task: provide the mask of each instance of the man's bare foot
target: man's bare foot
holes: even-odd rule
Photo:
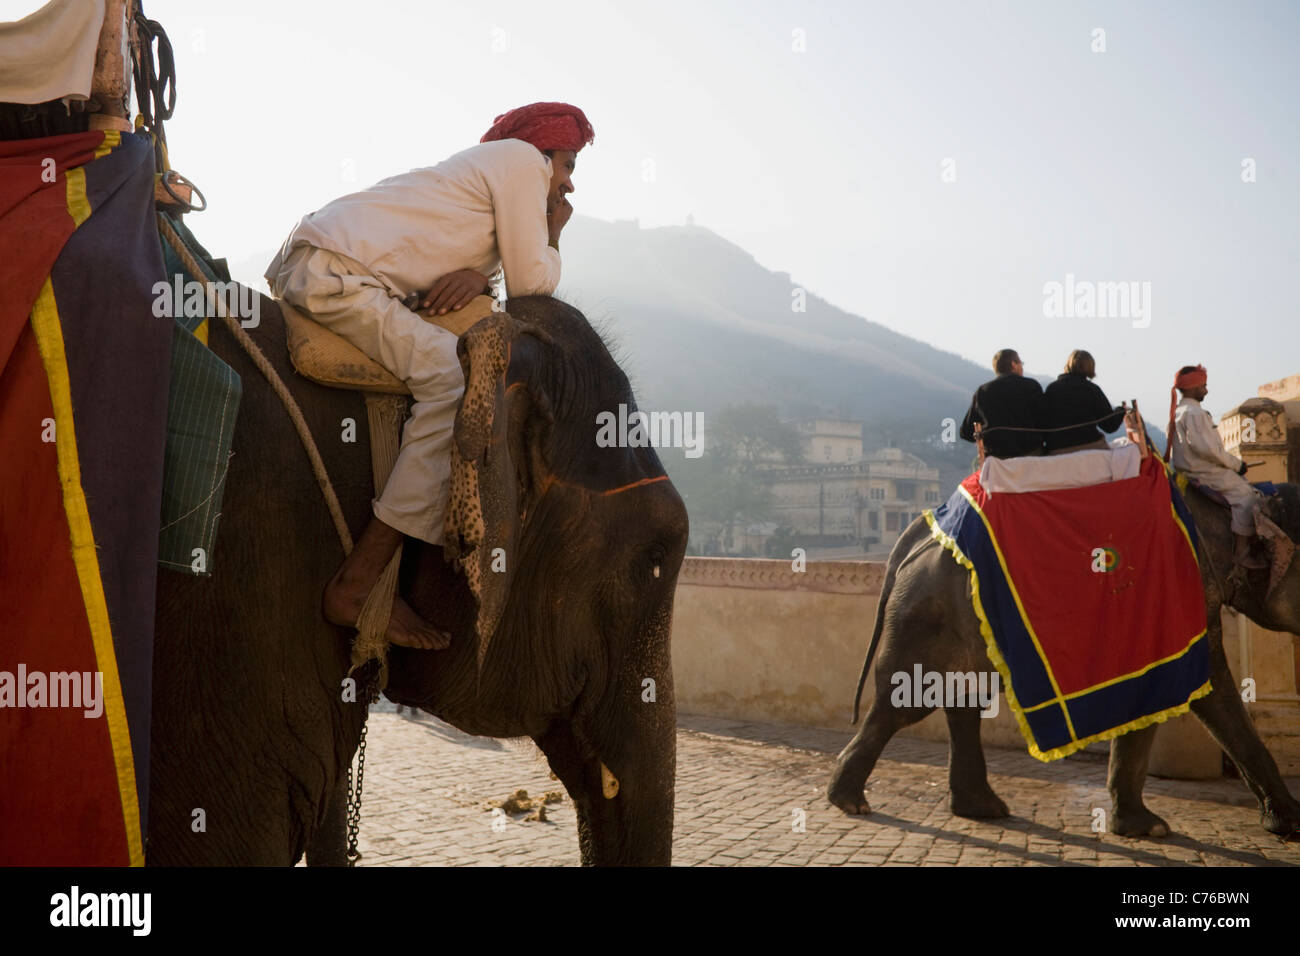
[[[355,627],[363,605],[387,564],[402,543],[403,534],[374,517],[352,551],[326,587],[322,602],[323,615],[333,624]],[[419,649],[440,650],[450,646],[450,636],[422,619],[404,600],[395,594],[386,634],[390,643]]]
[[[442,650],[450,646],[450,636],[426,622],[400,597],[395,596],[386,635],[389,642],[396,645],[429,650]],[[326,618],[332,623],[355,628],[363,604],[369,593],[349,592],[346,581],[336,576],[326,590],[323,605]]]

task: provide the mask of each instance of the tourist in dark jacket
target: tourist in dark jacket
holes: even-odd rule
[[[965,441],[976,441],[974,425],[981,424],[985,454],[993,457],[1008,458],[1043,454],[1043,435],[1038,429],[1045,427],[1047,420],[1046,406],[1041,385],[1035,380],[1023,376],[1023,364],[1015,350],[1003,349],[994,356],[993,367],[998,377],[980,386],[962,423],[960,434]],[[1010,426],[1014,428],[1031,430],[994,430],[999,426]]]
[[[1047,431],[1046,446],[1048,453],[1053,455],[1094,448],[1105,449],[1110,446],[1101,432],[1114,432],[1123,422],[1124,409],[1113,407],[1099,387],[1091,381],[1095,376],[1095,362],[1090,353],[1077,349],[1069,356],[1064,372],[1045,390],[1049,427],[1054,429],[1074,425],[1080,426],[1061,431]]]

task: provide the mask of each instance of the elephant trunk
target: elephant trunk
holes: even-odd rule
[[[584,866],[665,866],[671,863],[674,806],[676,723],[670,684],[657,690],[655,701],[639,702],[630,719],[625,705],[604,727],[616,726],[624,731],[615,738],[589,733],[584,720],[557,720],[536,740],[573,799],[577,813],[581,859]],[[592,753],[594,737],[607,739],[607,752]]]

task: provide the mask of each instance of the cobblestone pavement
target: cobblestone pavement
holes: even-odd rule
[[[851,736],[847,733],[681,715],[679,721],[674,863],[678,865],[996,865],[1170,866],[1175,865],[1300,865],[1300,843],[1284,843],[1262,830],[1254,799],[1239,780],[1192,782],[1149,779],[1146,803],[1172,825],[1172,837],[1136,841],[1092,832],[1093,807],[1108,809],[1105,756],[1086,753],[1044,765],[1020,751],[987,749],[990,782],[1014,815],[1001,821],[976,821],[955,817],[948,811],[945,744],[897,738],[890,743],[867,785],[874,813],[852,818],[831,807],[822,793],[835,756]],[[494,815],[489,804],[524,789],[533,797],[564,789],[550,777],[545,760],[530,740],[506,741],[471,737],[427,715],[398,714],[386,701],[371,715],[360,845],[363,865],[578,865],[575,814],[568,797],[547,807],[547,821],[526,820],[524,813]],[[805,832],[795,832],[796,809],[805,814]],[[1288,780],[1292,793],[1300,793],[1300,780]]]

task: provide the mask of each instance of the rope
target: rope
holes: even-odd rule
[[[400,545],[367,597],[357,619],[358,636],[352,647],[352,670],[372,659],[380,660],[379,687],[385,686],[387,674],[387,627],[391,617],[403,549]],[[381,495],[397,459],[400,448],[400,431],[406,408],[405,396],[367,393],[366,400],[372,459],[372,472],[376,497]]]
[[[221,296],[214,296],[217,309],[227,328],[271,386],[285,408],[308,456],[345,554],[353,551],[353,541],[331,481],[300,407],[269,360],[234,317],[228,314]],[[367,598],[358,621],[358,637],[354,647],[354,660],[358,647],[374,645],[376,631],[382,644],[379,654],[370,654],[381,662],[378,680],[368,686],[366,718],[386,680],[387,662],[385,633],[392,606],[402,551],[400,547]],[[405,406],[402,396],[373,396],[367,393],[367,409],[371,433],[373,470],[377,495],[386,482],[397,456],[401,429],[383,426],[385,417],[391,417],[398,426]],[[363,721],[355,773],[350,762],[347,770],[346,835],[346,863],[353,868],[361,857],[358,847],[368,720]],[[160,213],[157,218],[161,234],[176,253],[187,270],[201,282],[206,293],[211,285],[204,271],[166,218]]]
[[[1066,431],[1099,424],[1112,417],[1116,413],[1112,411],[1105,416],[1096,419],[1092,421],[1084,422],[1052,428],[1040,428],[1009,426],[981,427],[981,435],[986,435],[992,432],[1001,431],[1031,432],[1045,434]]]
[[[298,404],[269,360],[234,317],[229,314],[222,296],[211,296],[216,301],[218,314],[223,320],[226,327],[268,382],[284,406],[306,452],[338,535],[345,555],[353,550],[353,541],[339,502],[313,436]],[[202,283],[206,292],[212,287],[204,271],[164,215],[158,214],[159,232],[179,257],[186,269]]]
[[[171,44],[161,24],[146,17],[141,1],[137,0],[134,20],[140,40],[134,65],[134,75],[138,102],[145,126],[152,131],[157,125],[160,139],[165,143],[165,138],[162,134],[161,123],[173,116],[176,99],[174,55]],[[154,44],[157,40],[157,63],[154,57]]]

